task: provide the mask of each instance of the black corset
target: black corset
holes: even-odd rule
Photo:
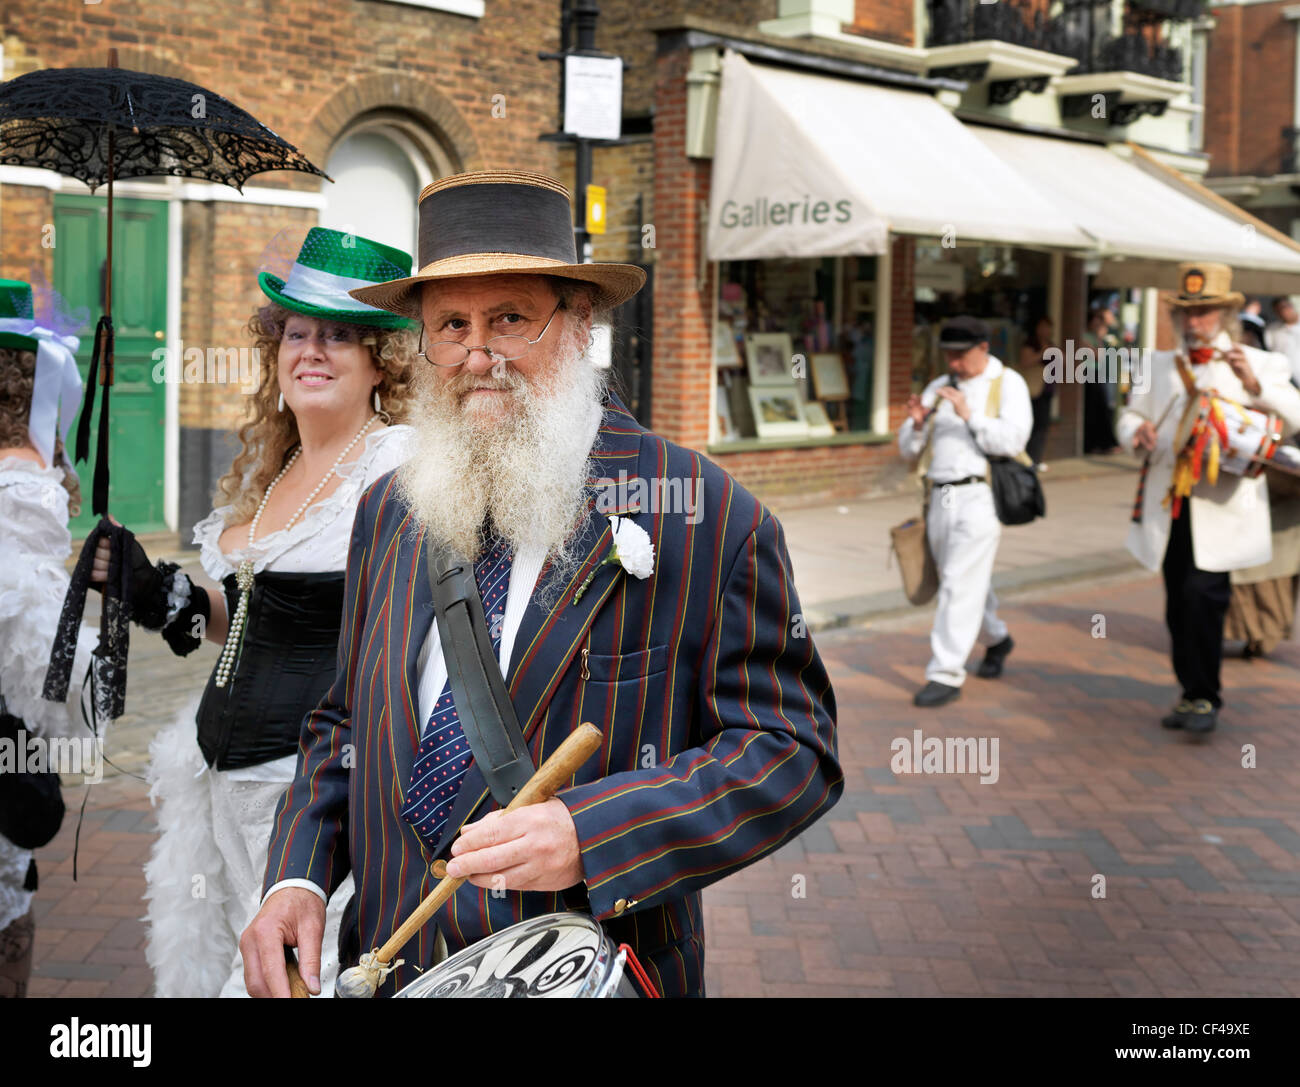
[[[198,742],[207,763],[220,771],[257,765],[297,752],[301,722],[327,692],[335,678],[344,589],[344,572],[294,574],[265,572],[257,575],[251,592],[242,643],[227,686],[218,689],[213,669],[197,714]],[[234,573],[224,579],[228,616],[234,616],[239,595]]]

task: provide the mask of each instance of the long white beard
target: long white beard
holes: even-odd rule
[[[433,536],[470,560],[478,556],[488,542],[483,531],[508,542],[516,555],[525,550],[543,549],[552,564],[546,586],[563,587],[580,557],[571,553],[574,531],[586,509],[585,485],[593,475],[590,454],[603,414],[606,377],[583,357],[582,347],[566,336],[547,376],[525,379],[511,368],[501,377],[463,372],[443,386],[437,384],[429,367],[417,374],[416,400],[410,415],[414,432],[410,458],[397,475],[398,488],[417,522]],[[483,386],[506,390],[513,403],[510,416],[502,420],[480,417],[463,398],[468,389]]]

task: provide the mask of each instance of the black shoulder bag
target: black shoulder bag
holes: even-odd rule
[[[1022,451],[1018,456],[1012,457],[986,455],[990,471],[990,481],[997,517],[1003,525],[1017,525],[1027,523],[1045,515],[1045,500],[1036,469],[1029,457]],[[985,408],[985,415],[995,418],[1000,414],[1000,398],[1002,374],[992,381]]]
[[[25,761],[25,753],[19,749],[26,746],[27,734],[23,720],[8,712],[2,691],[0,694],[0,753],[7,749],[13,753],[14,767],[1,767],[0,778],[0,834],[22,849],[36,849],[48,844],[59,832],[65,811],[59,775],[51,769],[33,771],[19,768]]]

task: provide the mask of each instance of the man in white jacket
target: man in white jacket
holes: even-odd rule
[[[899,450],[906,460],[915,461],[924,454],[930,459],[925,472],[930,488],[926,535],[941,579],[931,640],[932,658],[926,670],[927,683],[914,697],[915,706],[937,707],[957,698],[966,676],[966,661],[977,639],[988,648],[977,674],[984,678],[997,678],[1014,643],[997,612],[997,600],[990,585],[1001,529],[988,480],[990,467],[985,455],[1014,456],[1024,451],[1032,426],[1032,409],[1027,385],[1020,375],[989,354],[989,329],[981,319],[957,316],[942,327],[939,342],[950,370],[908,401],[908,418],[899,431]],[[985,410],[996,387],[998,405],[992,414]]]
[[[1284,436],[1300,430],[1300,392],[1290,382],[1290,368],[1285,356],[1242,346],[1230,335],[1244,296],[1231,290],[1231,268],[1222,264],[1202,262],[1179,265],[1179,293],[1169,299],[1180,344],[1174,351],[1152,353],[1150,380],[1136,385],[1116,429],[1122,446],[1147,455],[1127,542],[1128,549],[1150,570],[1162,569],[1166,591],[1166,622],[1172,638],[1172,664],[1182,693],[1173,711],[1162,719],[1162,726],[1201,735],[1215,729],[1220,705],[1220,673],[1224,620],[1230,597],[1229,571],[1264,564],[1271,559],[1269,504],[1264,477],[1250,478],[1221,471],[1214,485],[1203,475],[1173,517],[1173,501],[1167,502],[1185,426],[1179,430],[1190,401],[1187,383],[1250,408],[1278,415]]]

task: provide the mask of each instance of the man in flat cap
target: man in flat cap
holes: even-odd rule
[[[360,501],[349,556],[337,682],[304,726],[298,773],[280,805],[270,846],[264,905],[240,942],[251,995],[289,995],[282,946],[298,947],[304,977],[314,986],[326,898],[351,870],[356,881],[353,952],[381,946],[435,885],[434,860],[450,858],[448,873],[469,879],[400,954],[404,962],[379,987],[389,996],[439,959],[519,921],[572,908],[590,912],[616,943],[629,943],[657,989],[667,995],[703,994],[702,888],[778,848],[830,808],[843,788],[836,750],[834,695],[824,666],[804,627],[780,524],[714,464],[639,427],[586,356],[593,320],[636,293],[645,277],[635,266],[576,263],[568,190],[540,174],[485,173],[443,178],[420,194],[420,274],[354,293],[363,301],[424,321],[411,462],[374,485]],[[539,766],[583,720],[597,724],[605,741],[568,787],[548,802],[503,814],[497,768],[474,750],[481,720],[452,693],[425,567],[432,550],[472,563],[487,630],[530,761]],[[637,499],[655,485],[665,494],[700,496],[689,510]]]
[[[983,678],[998,678],[1014,643],[1004,622],[997,616],[997,600],[990,583],[1001,531],[990,484],[988,456],[1016,456],[1024,451],[1032,426],[1032,407],[1025,379],[989,353],[989,330],[984,320],[962,315],[944,323],[938,340],[949,370],[907,401],[908,416],[899,433],[899,452],[925,476],[928,490],[927,539],[941,580],[931,638],[932,657],[926,669],[926,684],[915,694],[914,705],[935,708],[958,698],[966,676],[966,661],[978,639],[987,649],[976,673]]]

